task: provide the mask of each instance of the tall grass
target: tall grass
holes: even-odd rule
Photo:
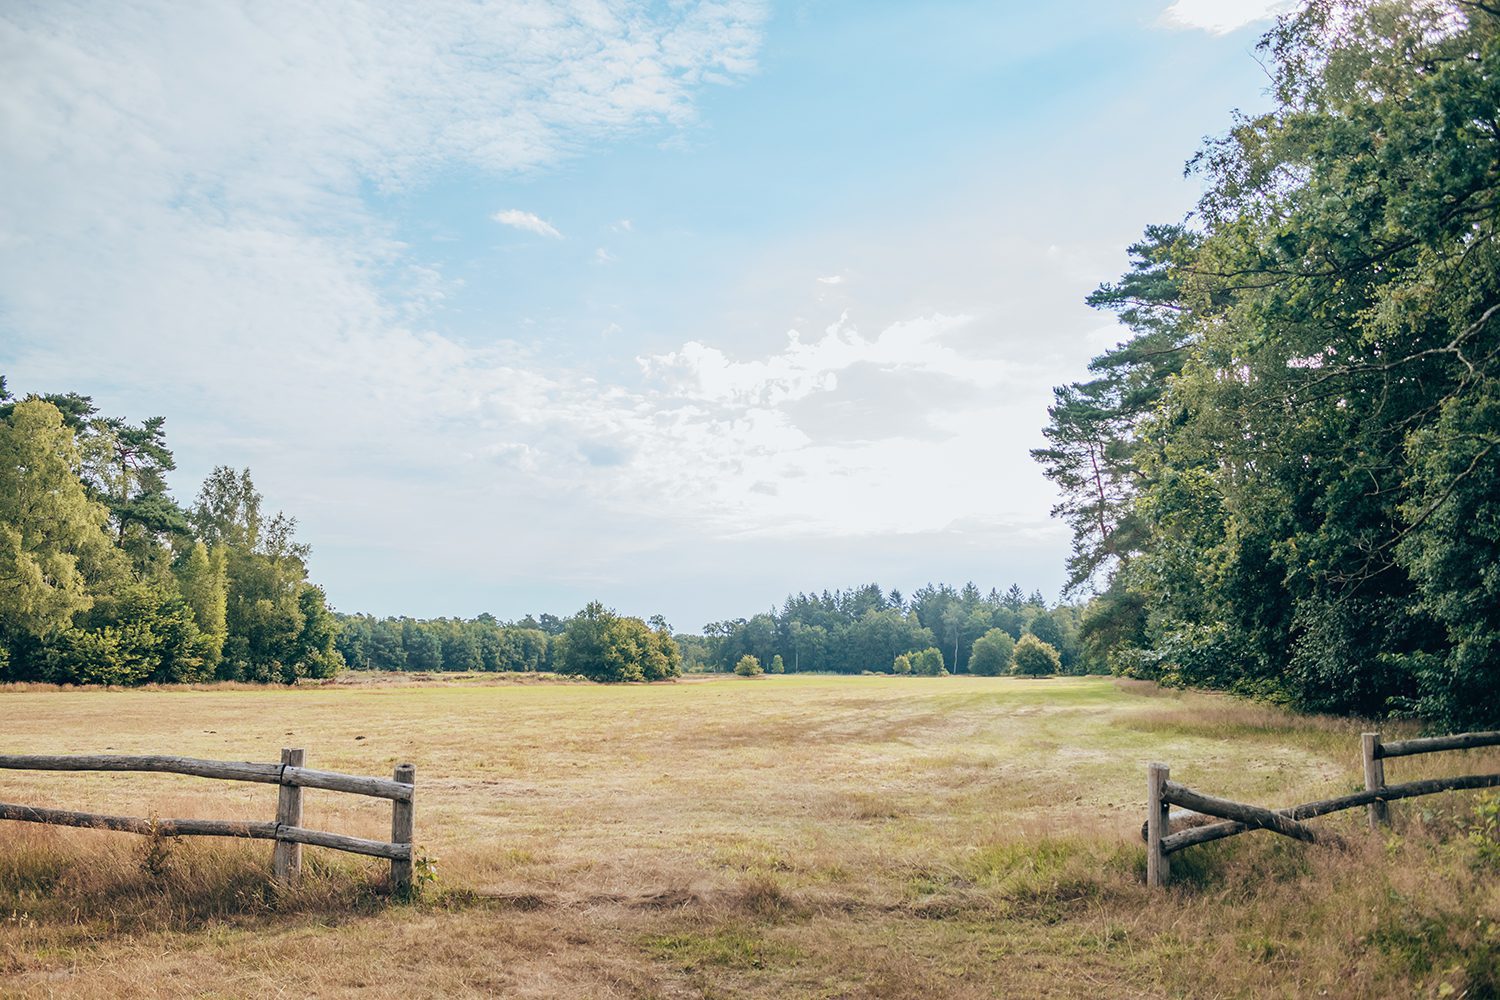
[[[22,937],[31,947],[60,947],[113,936],[162,931],[192,931],[213,922],[253,923],[288,914],[340,915],[376,911],[387,901],[385,878],[378,865],[347,861],[324,852],[307,852],[302,878],[292,885],[279,885],[270,878],[270,845],[215,838],[170,838],[10,824],[0,855],[0,911],[13,926],[28,930]]]

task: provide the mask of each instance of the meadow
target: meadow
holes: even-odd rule
[[[1152,894],[1142,884],[1145,763],[1168,761],[1175,779],[1218,795],[1278,806],[1361,788],[1357,720],[1304,717],[1225,698],[1103,678],[723,677],[614,688],[539,678],[344,678],[294,689],[229,686],[149,690],[0,689],[0,751],[12,753],[159,752],[225,759],[276,760],[281,746],[306,747],[309,766],[382,776],[407,760],[417,766],[417,839],[435,874],[415,903],[393,904],[383,895],[383,864],[307,848],[305,883],[287,891],[268,887],[270,845],[213,840],[158,841],[122,834],[0,823],[0,995],[22,997],[513,996],[517,997],[1500,996],[1500,844],[1490,797],[1462,792],[1399,805],[1391,833],[1368,833],[1359,812],[1318,821],[1348,834],[1348,850],[1311,847],[1259,832],[1176,855],[1172,889]],[[0,772],[0,801],[136,815],[271,818],[275,787],[170,776]],[[386,803],[308,790],[305,825],[378,839],[390,832]],[[1393,763],[1389,780],[1500,768],[1500,753],[1477,752]]]

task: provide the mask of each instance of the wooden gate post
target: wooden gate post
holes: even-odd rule
[[[1148,763],[1147,863],[1147,886],[1154,888],[1165,887],[1169,876],[1169,859],[1162,849],[1162,839],[1168,832],[1168,814],[1169,804],[1165,798],[1165,785],[1169,777],[1169,766],[1159,763]]]
[[[302,844],[278,839],[273,850],[273,876],[278,882],[288,883],[297,880],[301,875]],[[303,804],[303,789],[299,786],[280,783],[276,821],[277,826],[298,827],[302,826]],[[305,749],[282,748],[280,763],[284,766],[303,767],[305,763]]]
[[[1384,761],[1379,755],[1381,742],[1379,733],[1362,733],[1362,755],[1366,791],[1375,791],[1385,788]],[[1389,808],[1387,802],[1378,800],[1368,805],[1368,821],[1371,829],[1376,830],[1389,823]]]
[[[412,889],[414,861],[412,854],[414,850],[414,796],[412,800],[403,801],[398,799],[392,799],[392,843],[409,847],[405,859],[392,858],[390,878],[392,894],[398,896],[408,895]],[[393,780],[414,786],[415,767],[410,764],[400,764],[394,769]]]

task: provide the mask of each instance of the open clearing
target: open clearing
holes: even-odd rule
[[[1441,795],[1397,810],[1399,835],[1362,834],[1362,813],[1319,821],[1349,832],[1355,846],[1343,854],[1254,834],[1176,856],[1174,889],[1155,897],[1142,886],[1145,762],[1166,760],[1177,780],[1223,796],[1278,806],[1360,788],[1357,722],[1301,718],[1208,695],[1175,695],[1107,679],[784,677],[698,680],[634,687],[490,679],[365,683],[315,688],[0,692],[0,748],[9,753],[161,753],[273,762],[282,746],[306,747],[309,766],[387,776],[398,761],[416,764],[418,846],[438,861],[438,882],[414,905],[385,906],[372,892],[383,865],[307,848],[313,887],[279,897],[258,888],[272,852],[268,843],[182,842],[149,856],[142,837],[0,823],[0,994],[8,996],[314,996],[729,997],[1413,995],[1500,989],[1500,879],[1473,828],[1474,794]],[[122,814],[271,819],[275,787],[168,776],[0,772],[0,800]],[[379,839],[389,834],[388,804],[309,789],[305,825]],[[1493,751],[1393,763],[1392,779],[1500,768]]]

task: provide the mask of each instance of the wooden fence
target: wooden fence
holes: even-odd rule
[[[408,763],[396,766],[392,780],[305,768],[304,749],[283,749],[280,764],[221,761],[169,756],[82,755],[78,756],[0,755],[0,770],[156,772],[279,785],[278,805],[274,822],[229,820],[137,818],[67,811],[0,802],[0,819],[112,830],[155,836],[217,836],[274,840],[273,877],[287,882],[301,875],[301,845],[312,845],[390,860],[391,889],[400,895],[410,891],[413,877],[414,793],[415,768]],[[392,800],[392,836],[389,842],[358,838],[302,827],[303,788],[314,788],[384,798]]]
[[[1169,856],[1188,847],[1259,828],[1308,842],[1339,843],[1339,838],[1311,827],[1302,821],[1343,810],[1366,805],[1372,830],[1388,821],[1388,802],[1450,790],[1500,787],[1500,773],[1457,776],[1386,785],[1383,765],[1386,758],[1500,745],[1500,732],[1479,732],[1383,743],[1378,733],[1362,734],[1362,754],[1366,791],[1274,810],[1206,795],[1171,780],[1167,764],[1149,763],[1147,818],[1143,833],[1147,843],[1147,885],[1157,887],[1166,886],[1170,871]],[[1172,805],[1182,806],[1188,813],[1171,813]],[[1205,822],[1209,816],[1221,822]]]

